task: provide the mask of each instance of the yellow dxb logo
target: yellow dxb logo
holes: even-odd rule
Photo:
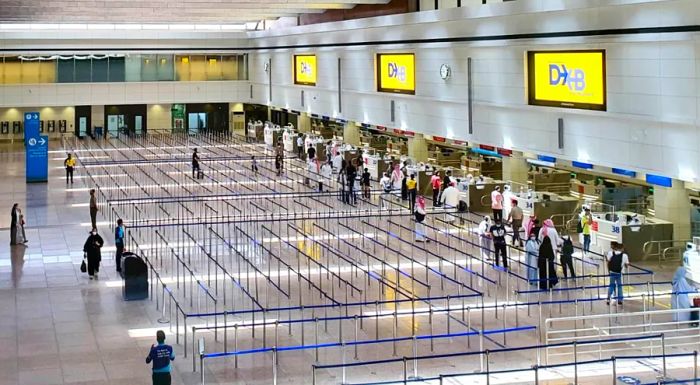
[[[376,64],[377,72],[377,90],[380,92],[406,93],[411,94],[415,93],[415,56],[411,53],[405,54],[377,54],[377,60]]]
[[[317,78],[316,63],[316,55],[294,55],[294,83],[302,85],[316,85]]]
[[[602,110],[606,109],[605,51],[599,50],[595,51],[550,51],[528,52],[528,78],[529,104],[551,106]]]

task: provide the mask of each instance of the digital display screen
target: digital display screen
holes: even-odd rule
[[[377,54],[376,62],[377,74],[377,92],[383,92],[398,93],[415,94],[415,55],[412,53],[404,53],[400,54]]]

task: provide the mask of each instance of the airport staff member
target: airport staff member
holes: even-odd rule
[[[116,252],[115,257],[116,271],[121,273],[121,261],[124,250],[125,227],[122,219],[117,219],[117,226],[115,229],[115,240]]]
[[[591,238],[591,227],[593,220],[591,213],[590,208],[586,208],[584,214],[581,219],[581,225],[583,237],[583,250],[584,254],[588,254],[590,250]]]
[[[412,214],[415,208],[415,204],[417,195],[417,182],[415,179],[415,174],[411,174],[410,179],[406,181],[407,192],[409,203],[409,209]]]
[[[165,344],[165,334],[162,330],[158,330],[156,334],[157,341],[157,345],[152,345],[149,354],[146,358],[146,364],[153,362],[152,373],[152,381],[153,385],[171,385],[171,363],[175,358],[175,354],[172,346]]]
[[[71,153],[68,153],[67,157],[64,161],[64,166],[66,170],[66,183],[73,183],[73,173],[76,162],[75,158],[73,158]]]

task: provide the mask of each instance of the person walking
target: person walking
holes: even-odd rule
[[[175,354],[172,346],[165,344],[165,333],[161,330],[157,330],[156,335],[157,345],[152,345],[150,349],[149,354],[146,358],[146,364],[150,364],[152,361],[152,385],[171,385],[171,361],[175,361]]]
[[[523,221],[523,213],[522,209],[518,205],[518,201],[514,199],[512,202],[512,207],[508,215],[508,220],[511,224],[512,229],[513,233],[512,240],[512,245],[515,245],[516,241],[518,242],[520,247],[523,247],[523,242],[520,236],[520,231],[522,227]]]
[[[406,181],[406,185],[408,198],[409,208],[410,212],[414,212],[416,200],[417,194],[417,182],[415,179],[415,174],[411,174],[410,179]]]
[[[192,170],[193,178],[198,178],[198,174],[201,172],[200,163],[200,159],[197,148],[194,148],[192,156]]]
[[[489,217],[485,216],[478,226],[479,243],[480,249],[480,254],[483,260],[489,260],[491,257],[491,235],[489,231],[491,226]]]
[[[590,208],[585,208],[584,214],[581,219],[581,228],[583,236],[583,249],[584,255],[588,254],[590,250],[591,238],[591,228],[593,220],[591,213]]]
[[[253,157],[252,155],[251,160],[251,169],[254,174],[257,174],[258,172],[258,166],[257,161],[254,155]]]
[[[558,279],[554,265],[555,255],[551,238],[547,236],[542,241],[539,248],[538,261],[539,285],[540,290],[546,290],[554,287],[558,283]]]
[[[101,248],[104,244],[102,237],[97,233],[97,229],[93,227],[83,247],[84,259],[87,259],[87,271],[91,280],[96,279],[99,271],[99,267],[101,260]]]
[[[363,196],[366,200],[371,198],[371,191],[370,180],[371,176],[368,170],[368,168],[364,168],[361,178],[362,182],[362,186]]]
[[[282,174],[282,156],[278,154],[275,157],[275,161],[276,175],[279,176]]]
[[[537,238],[537,234],[533,232],[529,234],[529,236],[525,246],[527,255],[527,279],[531,286],[537,286],[538,282],[538,260],[540,243]]]
[[[69,184],[67,183],[73,184],[73,176],[74,168],[76,164],[76,162],[75,158],[73,158],[71,153],[67,153],[67,157],[64,161],[64,166],[66,170],[66,184]]]
[[[560,262],[562,266],[563,274],[565,278],[569,278],[568,277],[567,269],[571,276],[575,279],[576,275],[574,271],[573,259],[574,247],[573,243],[571,239],[568,235],[564,235],[562,243]]]
[[[507,242],[505,237],[507,232],[505,228],[502,223],[502,219],[496,219],[494,225],[490,228],[489,232],[492,238],[494,246],[494,254],[496,265],[499,266],[499,254],[502,258],[503,262],[503,268],[507,270],[508,269],[507,256]]]
[[[89,205],[91,222],[92,228],[96,229],[97,227],[97,223],[96,218],[98,210],[97,202],[96,197],[96,190],[91,188],[90,193],[90,198]]]
[[[10,241],[10,245],[16,245],[17,243],[17,228],[19,221],[18,203],[14,203],[14,204],[11,211],[11,217],[10,236],[11,240]]]
[[[125,229],[122,218],[117,220],[117,225],[115,229],[115,243],[116,249],[115,258],[116,270],[119,274],[122,271],[121,266],[121,261],[124,250]]]
[[[606,304],[610,305],[610,301],[613,294],[616,292],[617,305],[623,307],[622,277],[623,269],[629,266],[629,257],[624,251],[624,249],[622,245],[616,242],[611,242],[611,249],[606,255],[608,271],[609,271],[609,283],[608,294]]]
[[[494,221],[502,220],[503,216],[503,196],[500,191],[500,186],[496,186],[491,194],[491,205],[493,216]]]
[[[417,198],[417,202],[414,213],[415,221],[415,242],[429,242],[427,235],[426,227],[423,223],[425,219],[426,215],[425,198],[421,196]]]
[[[438,207],[439,205],[439,196],[441,188],[442,181],[437,171],[435,171],[430,180],[431,185],[433,194],[433,207]]]

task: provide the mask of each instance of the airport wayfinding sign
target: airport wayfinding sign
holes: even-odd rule
[[[386,54],[379,53],[376,58],[377,84],[377,91],[380,92],[415,94],[415,55],[412,53]]]
[[[294,83],[301,85],[315,86],[317,81],[317,64],[316,55],[294,55]]]
[[[25,138],[26,149],[25,164],[25,178],[27,183],[44,182],[48,182],[48,136],[42,136],[39,132],[40,116],[38,112],[27,112],[24,116]]]
[[[528,104],[533,105],[597,110],[606,111],[606,59],[604,50],[584,50],[582,51],[527,51],[527,64]]]

